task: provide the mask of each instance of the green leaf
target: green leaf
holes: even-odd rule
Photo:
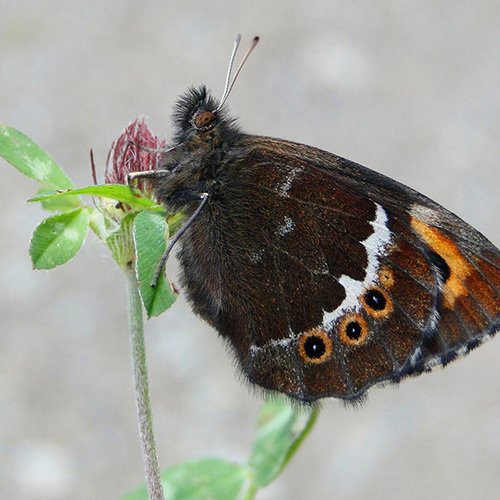
[[[206,500],[210,499],[217,500],[250,500],[254,498],[256,490],[254,479],[254,473],[251,468],[216,458],[207,458],[184,463],[172,467],[162,472],[162,482],[166,500]],[[144,485],[136,490],[126,495],[122,500],[148,500],[148,495]]]
[[[136,270],[139,283],[139,288],[141,296],[148,318],[159,315],[172,305],[176,298],[176,294],[162,272],[157,285],[154,289],[151,284],[159,262],[166,248],[166,241],[168,237],[168,226],[162,214],[143,211],[138,213],[134,220],[133,233],[136,258]]]
[[[150,209],[158,205],[152,200],[143,196],[139,190],[122,184],[105,184],[103,185],[94,185],[48,194],[38,195],[28,200],[30,202],[45,202],[48,200],[53,200],[64,197],[70,196],[88,194],[86,195],[108,198],[121,202],[130,206],[144,209],[146,208]]]
[[[79,196],[73,196],[57,197],[53,198],[47,195],[52,195],[57,194],[52,190],[48,190],[43,188],[38,191],[38,195],[47,197],[41,200],[42,206],[45,210],[54,211],[67,211],[82,206],[82,204]]]
[[[67,189],[73,187],[72,182],[64,171],[48,154],[29,138],[15,129],[4,124],[0,124],[0,155],[9,163],[25,175],[53,189]]]
[[[104,241],[108,238],[111,232],[115,231],[117,227],[117,223],[105,217],[101,210],[94,209],[90,211],[89,218],[89,226],[91,230],[95,233],[98,238]]]
[[[83,244],[88,229],[89,217],[87,210],[80,208],[50,217],[44,220],[35,230],[33,234],[30,246],[30,253],[34,269],[49,269],[65,263],[75,256]]]
[[[135,254],[133,236],[132,238],[134,220],[137,214],[135,213],[128,213],[121,219],[119,227],[109,235],[106,240],[106,243],[112,252],[113,257],[120,267],[124,268],[134,261]]]
[[[256,470],[256,482],[259,487],[265,486],[276,478],[286,465],[312,428],[317,417],[318,411],[317,406],[311,409],[291,406],[287,401],[279,400],[272,400],[264,405],[259,418],[257,433],[249,463]]]

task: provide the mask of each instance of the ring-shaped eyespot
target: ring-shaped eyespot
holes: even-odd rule
[[[391,268],[387,266],[385,266],[379,271],[378,275],[380,284],[384,289],[390,289],[394,284],[394,274]]]
[[[376,286],[372,286],[365,290],[360,298],[363,306],[368,314],[373,317],[379,319],[388,316],[393,310],[393,304],[387,292],[381,288]]]
[[[204,110],[206,111],[201,111],[195,115],[193,122],[194,122],[195,127],[199,129],[203,129],[209,127],[215,123],[216,116],[213,112]]]
[[[357,346],[363,344],[367,339],[369,332],[368,326],[365,319],[359,313],[352,313],[345,316],[341,321],[339,325],[339,337],[341,342],[349,346]]]
[[[331,339],[328,335],[326,331],[320,328],[315,328],[302,333],[298,340],[298,348],[301,359],[306,363],[320,364],[325,362],[331,358],[333,351],[333,344]]]

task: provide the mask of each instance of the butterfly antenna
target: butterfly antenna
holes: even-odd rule
[[[230,84],[232,68],[233,68],[235,57],[239,46],[241,41],[241,36],[242,35],[238,34],[235,39],[232,52],[231,54],[227,72],[226,77],[225,84],[221,99],[221,104],[225,101],[227,97]],[[220,109],[221,105],[216,109]]]
[[[234,76],[231,81],[231,75],[234,62],[237,51],[242,37],[238,34],[235,40],[233,49],[230,60],[223,93],[220,102],[219,106],[214,110],[216,112],[220,110],[224,104],[228,97],[241,70],[251,53],[259,42],[259,36],[254,37],[252,41],[250,46],[244,56],[236,71]]]

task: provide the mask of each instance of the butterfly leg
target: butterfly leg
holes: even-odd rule
[[[160,179],[168,177],[171,175],[171,171],[167,170],[146,170],[148,171],[132,172],[128,173],[126,178],[128,186],[133,187],[136,180],[139,179]]]
[[[208,201],[209,195],[208,193],[202,193],[198,195],[201,200],[201,202],[193,213],[177,232],[169,243],[158,264],[154,275],[151,284],[151,288],[156,288],[160,276],[163,271],[166,262],[170,253],[174,246],[184,234],[189,227],[194,221],[200,213]]]

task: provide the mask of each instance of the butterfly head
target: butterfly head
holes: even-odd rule
[[[223,184],[221,173],[228,155],[242,135],[234,119],[228,116],[224,106],[239,73],[249,55],[258,43],[258,37],[254,38],[232,78],[232,67],[240,41],[239,34],[235,41],[228,69],[224,90],[219,101],[211,96],[205,86],[191,88],[179,98],[173,112],[174,136],[174,144],[163,157],[155,176],[157,180],[155,192],[158,201],[174,211],[185,208],[188,212],[194,211],[204,197],[212,195],[216,185],[220,189]]]
[[[232,78],[232,68],[241,38],[239,34],[235,41],[229,64],[223,93],[219,101],[213,98],[207,91],[205,86],[190,89],[178,100],[174,113],[175,140],[177,145],[193,140],[195,144],[203,143],[207,144],[211,143],[215,146],[223,145],[224,141],[231,145],[231,140],[238,136],[238,131],[233,119],[227,117],[223,107],[245,62],[258,43],[259,37],[254,38]]]
[[[178,100],[173,112],[174,138],[173,146],[161,157],[159,170],[164,173],[155,183],[155,192],[157,200],[174,212],[181,209],[194,210],[199,205],[201,196],[205,193],[212,193],[213,187],[223,165],[224,154],[233,147],[241,134],[234,119],[230,118],[218,100],[211,96],[205,86],[189,88]]]
[[[180,97],[174,109],[173,117],[174,127],[174,142],[178,145],[182,144],[196,146],[203,145],[217,147],[225,142],[229,143],[237,136],[239,131],[234,119],[229,117],[224,107],[207,91],[206,87],[203,85],[199,87],[192,87]]]

